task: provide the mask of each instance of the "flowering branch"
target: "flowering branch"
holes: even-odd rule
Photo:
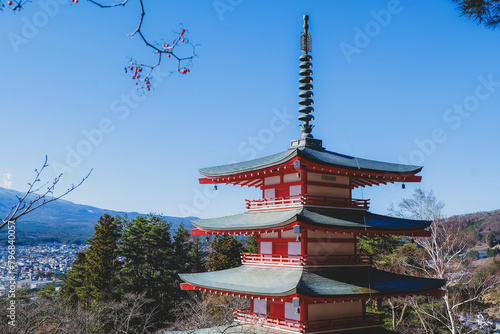
[[[137,35],[142,39],[146,46],[152,49],[157,56],[157,61],[153,64],[146,64],[130,58],[130,66],[125,67],[126,74],[130,70],[133,74],[132,78],[141,89],[150,91],[152,74],[155,68],[161,64],[164,54],[168,58],[174,58],[177,62],[177,66],[176,71],[182,74],[186,74],[190,72],[189,68],[192,64],[192,60],[196,57],[195,47],[197,46],[191,43],[186,37],[187,30],[183,29],[178,33],[176,38],[171,43],[162,43],[150,42],[145,35],[142,29],[146,13],[145,9],[144,0],[137,0],[140,6],[140,18],[137,27],[132,33],[127,35],[132,37]],[[29,0],[17,0],[13,1],[9,0],[6,3],[10,11],[19,11],[23,9],[25,4],[32,2]],[[125,0],[111,4],[104,4],[99,1],[87,0],[90,3],[101,8],[109,8],[124,7],[130,0]],[[189,45],[193,51],[185,56],[181,56],[173,50],[181,44]],[[6,7],[5,0],[0,0],[0,10]],[[149,69],[146,75],[142,74],[143,69]],[[68,0],[74,3],[78,5],[78,0]]]

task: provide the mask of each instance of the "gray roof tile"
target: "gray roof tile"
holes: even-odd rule
[[[394,294],[417,293],[436,289],[442,286],[445,282],[444,280],[415,277],[396,274],[382,271],[369,266],[357,267],[339,267],[323,269],[305,269],[273,268],[249,266],[241,266],[236,268],[214,272],[187,274],[180,274],[181,279],[195,286],[227,292],[268,296],[285,296],[296,293],[312,296],[325,297],[373,297]]]
[[[366,230],[420,230],[429,226],[431,222],[422,220],[413,220],[386,216],[375,214],[362,210],[340,209],[306,208],[266,211],[252,211],[230,216],[208,219],[192,220],[193,225],[204,230],[233,231],[231,230],[248,231],[280,227],[298,221],[316,226],[335,228],[342,228]]]
[[[203,168],[199,170],[201,174],[210,177],[215,177],[253,171],[278,165],[290,160],[298,155],[303,158],[328,165],[342,168],[363,170],[381,173],[398,174],[414,174],[419,172],[423,168],[420,166],[408,165],[384,162],[354,157],[325,150],[306,147],[299,147],[268,156],[248,161],[213,167]]]

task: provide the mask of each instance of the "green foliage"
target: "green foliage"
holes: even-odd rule
[[[500,25],[500,2],[497,0],[493,0],[489,1],[485,0],[451,0],[456,3],[457,3],[459,8],[462,15],[488,28],[495,29]]]
[[[87,262],[88,249],[84,252],[80,252],[75,260],[72,264],[72,268],[68,271],[64,286],[61,289],[61,298],[69,302],[73,305],[77,304],[81,301],[85,301],[89,295],[88,288],[86,285],[85,275]]]
[[[465,258],[468,259],[478,259],[479,257],[479,252],[476,250],[470,250],[466,253]]]
[[[246,246],[244,248],[244,252],[247,253],[258,253],[258,248],[257,235],[253,235],[255,236],[250,236],[247,240]]]
[[[121,240],[120,254],[125,258],[123,269],[121,271],[121,276],[126,282],[128,292],[138,292],[146,290],[150,296],[155,286],[159,284],[163,284],[165,280],[171,280],[171,272],[166,268],[171,268],[175,265],[173,257],[174,253],[170,232],[171,224],[167,223],[162,217],[154,216],[147,217],[137,217],[131,222],[126,223],[124,231]]]
[[[96,303],[115,299],[117,294],[116,285],[117,277],[120,265],[117,259],[118,255],[118,241],[120,237],[122,227],[120,220],[116,217],[114,218],[106,214],[99,219],[98,223],[94,227],[95,231],[92,239],[88,241],[90,245],[86,251],[78,254],[77,258],[72,265],[71,269],[67,274],[64,285],[61,292],[61,298],[68,301],[74,305],[80,303],[84,304],[88,307]]]
[[[120,220],[105,213],[94,227],[95,230],[93,238],[89,242],[88,255],[86,258],[85,275],[84,273],[85,283],[90,295],[90,299],[97,302],[111,300],[116,293],[115,289],[115,285],[120,264],[117,259],[118,255],[118,241],[120,237],[122,227]]]
[[[180,273],[195,272],[200,272],[204,266],[203,259],[202,261],[203,254],[201,247],[201,242],[198,238],[194,238],[191,234],[189,230],[185,228],[182,223],[175,231],[174,239],[175,263],[173,268]]]
[[[391,260],[392,254],[396,248],[400,241],[398,237],[394,236],[383,236],[379,237],[365,236],[360,236],[358,246],[357,244],[358,253],[366,255],[372,255],[375,264],[379,267],[387,267],[391,265]]]
[[[237,239],[232,236],[228,235],[224,235],[222,236],[217,236],[213,241],[211,245],[212,252],[209,256],[208,261],[206,266],[209,271],[215,271],[227,269],[237,267],[241,265],[241,254],[243,247],[241,243]]]
[[[56,288],[58,284],[54,282],[46,284],[42,289],[41,289],[36,292],[37,297],[51,300],[55,300],[56,299],[58,294],[56,290]]]
[[[161,216],[150,215],[146,217],[137,217],[133,220],[124,223],[124,230],[121,238],[120,255],[124,257],[124,262],[120,274],[121,289],[125,293],[143,293],[145,298],[151,300],[142,307],[149,312],[157,311],[160,323],[168,320],[169,314],[169,308],[174,306],[175,298],[180,291],[179,287],[175,280],[173,270],[176,265],[174,254],[174,246],[170,233],[171,225]]]
[[[486,237],[486,241],[488,245],[489,248],[494,247],[496,244],[500,243],[500,231],[490,231]]]
[[[496,248],[497,249],[493,248],[489,248],[486,253],[488,257],[494,257],[498,254],[500,254],[500,249]]]
[[[153,330],[164,328],[175,319],[175,310],[181,302],[186,301],[188,294],[180,290],[178,272],[199,272],[205,265],[203,261],[204,256],[199,238],[192,237],[189,230],[182,225],[173,232],[171,224],[162,217],[151,215],[144,217],[137,217],[132,220],[104,215],[96,225],[94,235],[87,250],[78,255],[66,277],[65,283],[59,296],[59,302],[68,304],[76,308],[82,307],[85,312],[99,312],[110,307],[108,317],[104,314],[92,326],[100,332],[110,332],[114,328],[113,319],[120,314],[115,314],[122,307],[127,310],[134,309],[134,316],[127,320],[132,327],[138,327],[146,318],[155,324]],[[240,254],[243,248],[238,240],[230,236],[217,236],[213,242],[209,268],[214,271],[240,266]],[[47,299],[54,295],[49,287],[41,293]],[[140,309],[134,308],[138,305],[131,296],[141,296]],[[254,237],[252,242],[256,247],[256,241]]]

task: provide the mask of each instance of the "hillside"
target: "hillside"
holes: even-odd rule
[[[464,233],[470,236],[474,244],[478,247],[486,248],[491,247],[500,243],[500,210],[493,210],[495,211],[483,212],[479,212],[468,214],[458,215],[448,218],[448,223],[457,224]]]
[[[125,212],[103,209],[91,206],[78,204],[61,199],[46,205],[21,218],[16,225],[16,233],[17,237],[16,241],[20,244],[29,244],[50,242],[57,241],[66,243],[73,242],[80,242],[87,238],[92,237],[94,230],[94,226],[98,220],[103,214],[118,215],[122,216],[127,215],[130,219],[144,214],[136,212]],[[18,191],[2,188],[0,187],[0,218],[4,218],[9,211],[17,202],[16,196],[24,195]],[[172,222],[174,229],[182,223],[189,228],[191,227],[190,220],[197,217],[188,217],[184,218],[168,216],[164,216],[168,221]],[[6,229],[0,231],[0,235],[5,235]],[[1,238],[3,244],[6,238]]]

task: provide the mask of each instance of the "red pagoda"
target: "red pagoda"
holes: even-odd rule
[[[242,266],[215,272],[180,274],[182,290],[196,290],[241,297],[250,299],[250,310],[235,310],[235,321],[244,325],[274,331],[292,333],[321,333],[382,326],[380,317],[366,312],[366,300],[413,295],[439,295],[444,281],[401,275],[382,271],[374,268],[371,257],[357,254],[358,237],[392,235],[425,237],[431,234],[426,230],[431,221],[410,220],[374,214],[369,211],[369,200],[351,198],[353,188],[399,182],[420,182],[422,176],[417,176],[422,167],[369,160],[332,152],[322,147],[322,141],[311,136],[313,104],[311,37],[308,31],[308,18],[306,14],[301,39],[299,108],[302,134],[300,138],[292,141],[289,149],[283,152],[250,161],[200,169],[200,184],[229,184],[262,188],[262,199],[246,200],[247,212],[219,218],[194,220],[192,235],[213,235],[217,234],[256,235],[259,247],[258,254],[242,254]]]

